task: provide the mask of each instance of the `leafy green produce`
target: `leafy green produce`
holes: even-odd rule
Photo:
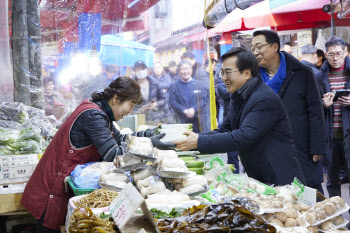
[[[9,145],[10,143],[14,143],[19,137],[19,131],[15,129],[5,128],[0,128],[0,145]]]
[[[25,128],[21,130],[20,135],[20,140],[28,140],[30,139],[39,142],[42,138],[41,134],[40,136],[41,130],[38,126],[34,125],[32,125],[30,126]]]
[[[166,212],[159,210],[155,208],[153,208],[150,210],[154,218],[158,219],[169,218],[175,218],[181,216],[183,212],[185,212],[186,209],[182,208],[173,208],[168,215]]]
[[[107,214],[104,212],[102,212],[99,217],[102,218],[110,218],[111,216],[111,214]]]
[[[193,161],[196,159],[194,157],[190,156],[179,156],[179,159],[181,159],[185,161]]]
[[[0,118],[1,120],[14,121],[21,123],[22,123],[28,119],[29,119],[28,113],[19,107],[10,107],[12,106],[2,104],[0,107]]]
[[[37,153],[41,153],[41,150],[39,145],[38,142],[37,142],[33,140],[26,140],[24,141],[17,141],[15,142],[10,144],[9,146],[14,153],[17,154],[26,154]]]

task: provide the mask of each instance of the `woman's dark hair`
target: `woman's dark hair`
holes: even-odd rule
[[[141,104],[142,102],[142,95],[140,90],[140,86],[132,79],[128,77],[124,76],[118,78],[110,83],[110,85],[106,88],[105,88],[103,92],[94,92],[91,96],[91,97],[94,101],[98,101],[99,100],[104,99],[108,101],[113,97],[114,97],[116,94],[118,99],[122,102],[126,100],[132,100],[133,103],[137,104]]]
[[[318,49],[317,50],[317,56],[320,57],[322,56],[322,62],[323,64],[326,60],[325,55],[323,51],[324,50]]]
[[[243,47],[234,47],[221,56],[221,60],[222,62],[226,59],[233,56],[237,57],[236,65],[241,74],[245,69],[247,69],[251,70],[251,73],[253,77],[258,76],[260,76],[259,67],[258,63],[253,53],[249,50]]]
[[[278,46],[278,51],[276,52],[280,52],[280,40],[278,35],[275,31],[269,30],[258,30],[253,33],[253,37],[255,37],[261,35],[265,36],[265,39],[268,44],[272,44],[276,43]]]

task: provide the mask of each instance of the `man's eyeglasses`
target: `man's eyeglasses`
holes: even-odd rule
[[[273,43],[266,43],[268,44],[260,45],[259,45],[255,47],[252,46],[251,49],[252,52],[255,52],[256,49],[257,52],[261,51],[262,48],[267,45],[271,44]]]
[[[337,53],[327,53],[327,57],[331,59],[333,59],[337,56],[339,58],[344,55],[344,52],[339,52]]]
[[[220,78],[223,79],[225,77],[229,79],[230,78],[232,73],[237,72],[239,72],[239,70],[232,71],[228,72],[226,72],[223,70],[221,70],[219,74]]]

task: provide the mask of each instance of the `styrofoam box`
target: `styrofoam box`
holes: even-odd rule
[[[27,182],[33,173],[39,161],[38,156],[37,154],[29,154],[27,155],[12,155],[0,156],[0,184],[10,184],[22,182]]]

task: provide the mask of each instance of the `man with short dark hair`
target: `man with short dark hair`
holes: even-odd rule
[[[321,192],[323,192],[321,184],[323,181],[322,165],[319,160],[326,154],[325,137],[325,130],[322,105],[320,94],[312,71],[287,52],[280,52],[280,41],[276,32],[269,30],[262,30],[253,32],[252,49],[260,67],[260,74],[264,82],[274,90],[280,97],[286,108],[291,125],[297,153],[297,157],[306,179],[306,185],[317,189]]]
[[[327,140],[331,146],[330,148],[331,152],[327,159],[327,173],[328,177],[327,188],[330,197],[335,196],[341,196],[341,187],[340,176],[341,166],[346,164],[345,154],[350,155],[349,153],[344,151],[349,151],[349,138],[347,129],[349,129],[350,121],[350,96],[343,96],[333,103],[334,94],[338,90],[350,88],[350,59],[345,52],[345,43],[343,39],[333,36],[327,40],[325,45],[326,47],[327,61],[321,66],[322,79],[319,83],[320,90],[323,94],[323,104],[325,111],[325,118],[327,133]],[[347,171],[349,166],[345,166]]]
[[[182,60],[186,60],[190,62],[191,63],[193,72],[192,73],[192,77],[197,80],[203,83],[205,80],[205,70],[203,69],[201,64],[196,61],[196,57],[195,56],[192,52],[188,51],[182,54],[181,59]]]
[[[292,55],[293,50],[291,45],[290,42],[284,41],[281,43],[281,49],[279,50],[284,51]]]
[[[207,133],[197,134],[187,131],[188,138],[175,143],[178,149],[185,150],[197,149],[202,153],[222,153],[238,150],[243,165],[249,177],[251,177],[267,184],[283,185],[290,184],[296,176],[304,183],[304,176],[295,154],[295,148],[287,113],[280,98],[264,83],[259,76],[259,68],[253,54],[245,48],[238,47],[234,47],[222,56],[223,65],[220,72],[227,89],[231,94],[231,99],[229,112],[223,123],[219,129]]]
[[[178,80],[179,78],[177,70],[178,69],[177,65],[175,61],[170,61],[168,65],[168,74],[170,77],[172,81],[173,82]]]

